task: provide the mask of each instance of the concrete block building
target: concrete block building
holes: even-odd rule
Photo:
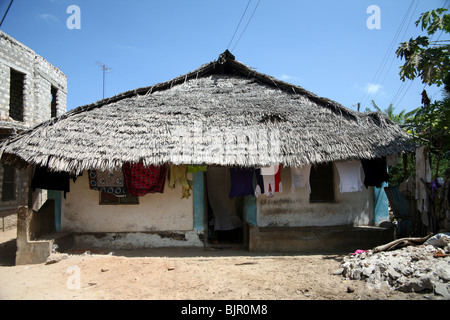
[[[67,78],[64,73],[26,46],[0,30],[0,139],[2,143],[10,139],[17,133],[29,129],[53,117],[59,116],[66,112]],[[29,170],[19,170],[11,166],[0,163],[0,215],[3,221],[3,225],[15,222],[15,214],[19,206],[27,206],[32,202],[37,207],[47,196],[45,191],[29,195]]]

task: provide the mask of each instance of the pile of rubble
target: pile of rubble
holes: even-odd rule
[[[393,289],[405,292],[418,292],[433,293],[440,298],[450,299],[450,234],[438,234],[429,238],[421,244],[412,244],[399,248],[390,248],[386,251],[382,251],[378,247],[373,250],[357,250],[356,252],[345,257],[340,269],[337,273],[349,279],[366,281],[367,285],[378,289],[382,286],[387,285]]]

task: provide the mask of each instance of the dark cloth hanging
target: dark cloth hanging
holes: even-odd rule
[[[145,167],[141,162],[136,164],[123,164],[123,170],[124,176],[128,193],[137,196],[142,196],[148,193],[163,193],[166,177],[167,167],[166,165],[158,166],[152,165]]]
[[[49,190],[64,191],[64,197],[66,197],[66,193],[70,191],[70,179],[71,177],[69,173],[65,172],[55,172],[51,171],[46,167],[39,166],[35,168],[35,169],[31,184],[33,191],[38,188],[41,189]]]
[[[247,196],[251,195],[254,196],[253,182],[254,172],[254,168],[231,168],[229,169],[231,184],[229,196],[230,198],[237,197]]]
[[[361,164],[362,164],[365,176],[364,181],[364,185],[368,188],[369,186],[373,186],[379,188],[381,187],[383,182],[387,182],[389,180],[389,176],[387,170],[386,158],[385,157],[379,158],[367,160],[361,160]]]
[[[261,169],[259,168],[257,169],[255,169],[256,182],[260,189],[258,195],[260,194],[264,194],[265,190],[264,187],[264,183],[263,176],[261,174]]]

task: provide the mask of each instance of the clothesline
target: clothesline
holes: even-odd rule
[[[89,170],[89,187],[93,190],[109,193],[119,197],[129,194],[137,196],[143,196],[149,193],[164,193],[165,179],[168,177],[170,190],[174,188],[177,182],[182,186],[182,198],[189,198],[193,187],[193,181],[187,179],[187,173],[193,173],[207,170],[207,166],[183,165],[155,165],[145,166],[141,163],[135,164],[124,164],[121,170],[107,171]],[[265,195],[272,198],[275,193],[283,193],[283,187],[281,179],[282,164],[277,164],[267,167],[245,168],[229,167],[231,185],[229,194],[230,198],[237,197]],[[380,187],[383,182],[388,180],[386,157],[381,159],[344,161],[335,163],[340,179],[339,189],[341,193],[362,191],[362,185]],[[76,177],[71,177],[66,173],[59,173],[51,172],[45,167],[37,167],[33,176],[32,185],[33,189],[38,188],[50,190],[62,190],[66,193],[70,191],[69,179]],[[307,188],[311,193],[310,180],[311,164],[299,167],[291,167],[291,193],[300,188]]]

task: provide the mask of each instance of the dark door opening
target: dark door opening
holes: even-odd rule
[[[230,182],[229,168],[225,167],[208,167],[206,174],[206,179],[208,235],[208,243],[213,245],[232,244],[243,244],[244,209],[244,197],[238,197],[230,198],[229,195],[231,183]]]

